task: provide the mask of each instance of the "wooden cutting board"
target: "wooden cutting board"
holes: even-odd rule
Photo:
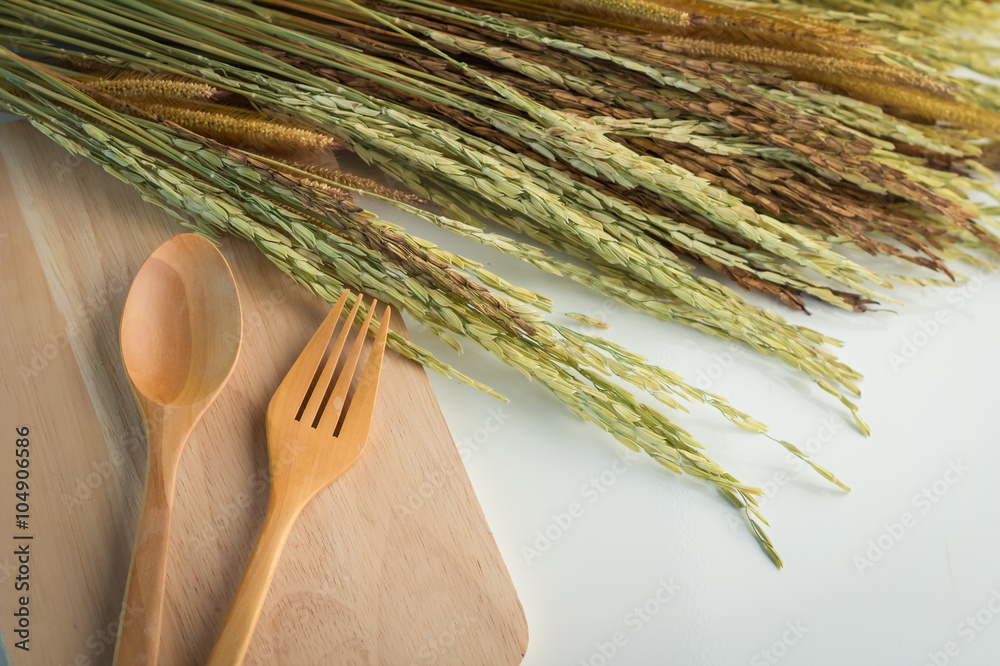
[[[0,343],[0,629],[15,666],[110,665],[138,509],[145,459],[145,440],[119,356],[118,324],[130,282],[147,254],[183,228],[122,183],[85,160],[70,155],[22,121],[0,126],[0,313],[4,333]],[[386,357],[371,440],[360,462],[308,506],[291,534],[248,654],[246,664],[319,665],[518,664],[528,643],[524,614],[423,369],[391,352]],[[231,264],[241,293],[244,322],[243,350],[232,380],[196,430],[183,456],[174,520],[160,664],[167,666],[204,664],[262,522],[269,488],[263,414],[271,394],[329,307],[284,276],[248,244],[227,237],[221,249]],[[18,498],[18,474],[28,487]]]

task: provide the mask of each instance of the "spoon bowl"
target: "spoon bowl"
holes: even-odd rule
[[[132,284],[122,317],[121,348],[124,364],[135,391],[151,403],[172,407],[189,406],[209,399],[221,389],[232,371],[238,355],[241,326],[240,303],[230,268],[216,246],[197,234],[184,234],[175,237],[158,248],[144,263]]]
[[[131,286],[123,312],[120,339],[123,362],[147,431],[147,467],[143,494],[113,662],[125,666],[151,666],[157,663],[174,497],[180,458],[189,436],[230,377],[238,357],[242,336],[241,308],[234,278],[225,258],[210,241],[196,234],[181,234],[164,243],[144,262]]]

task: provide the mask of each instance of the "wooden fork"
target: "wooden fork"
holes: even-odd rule
[[[390,310],[387,306],[357,388],[345,410],[345,401],[375,307],[373,303],[335,383],[333,375],[362,298],[358,297],[324,365],[323,360],[349,293],[346,289],[276,390],[268,407],[266,421],[271,482],[268,508],[261,531],[218,638],[209,657],[208,666],[237,665],[242,663],[264,603],[284,546],[295,521],[308,502],[350,468],[361,455],[368,439],[390,319]],[[337,432],[342,411],[344,421]]]

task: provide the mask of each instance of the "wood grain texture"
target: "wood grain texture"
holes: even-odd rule
[[[0,305],[6,334],[0,340],[0,489],[13,492],[15,426],[31,428],[31,516],[28,530],[14,528],[14,497],[0,498],[0,625],[15,665],[110,664],[145,470],[145,435],[123,371],[118,346],[118,325],[129,284],[144,259],[162,242],[181,231],[176,223],[95,166],[63,151],[22,122],[0,126]],[[387,352],[369,447],[353,468],[306,507],[290,535],[247,657],[246,664],[331,665],[374,664],[517,664],[523,656],[528,637],[522,609],[422,368]],[[161,664],[192,665],[205,663],[262,523],[269,491],[264,416],[270,396],[329,308],[271,266],[251,246],[227,238],[222,249],[233,269],[243,301],[244,349],[230,382],[193,433],[183,456],[178,480],[160,657]],[[31,536],[30,653],[16,649],[14,533]]]

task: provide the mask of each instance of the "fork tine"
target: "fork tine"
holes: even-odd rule
[[[340,434],[340,438],[348,438],[357,441],[363,441],[367,439],[373,416],[382,366],[382,362],[388,333],[391,314],[390,306],[386,306],[382,321],[371,349],[349,409],[345,417]]]
[[[358,293],[353,307],[344,324],[333,347],[328,356],[327,360],[304,409],[299,421],[308,426],[312,425],[322,405],[333,374],[336,369],[339,359],[358,309],[363,299]],[[333,329],[327,339],[332,335]]]
[[[350,292],[346,289],[316,331],[284,378],[276,391],[276,395],[286,390],[291,391],[304,386],[305,390],[299,395],[297,405],[301,404],[321,362],[345,303]]]
[[[378,300],[374,300],[369,308],[367,316],[362,326],[358,328],[357,336],[347,359],[320,417],[317,429],[323,433],[333,434],[344,406],[346,395],[354,375],[355,370]]]

